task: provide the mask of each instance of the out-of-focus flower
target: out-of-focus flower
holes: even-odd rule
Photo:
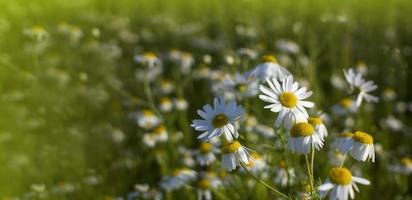
[[[350,150],[352,143],[351,141],[353,136],[353,133],[349,132],[342,132],[344,133],[340,133],[334,140],[331,146],[336,149],[343,153],[347,153]]]
[[[166,129],[167,128],[162,125],[161,125],[157,127],[151,132],[147,133],[143,136],[143,141],[147,147],[153,147],[159,142],[166,142],[168,139],[168,134]]]
[[[273,112],[280,112],[275,122],[275,126],[278,127],[283,123],[286,128],[290,130],[290,128],[294,122],[305,121],[309,117],[307,112],[304,107],[310,108],[314,107],[314,103],[304,100],[312,95],[312,91],[307,91],[306,87],[299,88],[299,84],[293,81],[293,76],[289,76],[282,79],[282,85],[275,79],[273,77],[272,81],[266,80],[270,87],[270,89],[260,84],[260,89],[263,95],[259,95],[259,98],[264,101],[270,103],[270,105],[264,107],[269,109]]]
[[[123,142],[126,137],[122,130],[117,128],[113,128],[111,132],[111,136],[112,140],[116,143],[120,143]]]
[[[275,132],[273,128],[268,126],[259,124],[260,125],[256,125],[254,129],[256,132],[257,133],[261,135],[266,138],[271,138],[275,137]]]
[[[357,183],[365,185],[369,185],[371,183],[367,180],[359,177],[353,176],[349,170],[345,168],[341,168],[337,167],[338,168],[332,168],[329,173],[329,177],[326,180],[324,184],[318,187],[319,192],[321,197],[324,198],[329,194],[329,199],[340,200],[347,200],[349,195],[352,200],[355,197],[354,190],[358,191]]]
[[[34,38],[37,41],[41,41],[45,39],[49,36],[49,34],[43,26],[37,25],[30,28],[24,30],[24,33],[30,37]]]
[[[159,104],[160,111],[165,112],[170,112],[173,108],[173,103],[171,99],[167,97],[164,97],[160,99],[160,106]]]
[[[157,57],[155,53],[151,52],[145,52],[142,54],[136,55],[134,58],[135,61],[139,63],[147,64],[149,68],[153,67],[157,65],[161,64],[161,62],[159,58]]]
[[[401,159],[400,159],[399,163],[392,165],[389,166],[389,168],[390,170],[404,175],[408,175],[412,174],[412,160],[410,158],[406,157],[405,157]]]
[[[207,166],[214,162],[216,159],[216,157],[214,153],[217,151],[213,145],[214,144],[212,144],[208,142],[204,142],[200,143],[199,147],[195,154],[196,160],[201,166]]]
[[[182,111],[186,110],[188,107],[188,102],[183,97],[179,97],[174,100],[175,106],[177,110]]]
[[[258,91],[258,82],[252,79],[249,79],[242,75],[238,73],[236,73],[234,77],[230,76],[226,76],[224,80],[220,83],[217,85],[217,89],[222,91],[224,95],[233,96],[237,98],[237,99],[241,99],[244,97],[251,97],[257,95]]]
[[[142,111],[137,113],[136,118],[137,123],[139,127],[147,129],[150,129],[156,126],[160,123],[160,119],[150,110],[144,110]]]
[[[373,81],[366,81],[362,78],[362,74],[360,73],[355,73],[353,69],[349,69],[348,71],[344,71],[344,74],[347,81],[350,85],[352,90],[356,90],[356,94],[358,95],[356,99],[356,104],[358,108],[361,104],[363,99],[364,99],[368,102],[376,102],[378,101],[378,97],[373,96],[368,93],[371,92],[377,89],[377,85],[375,85]]]
[[[221,180],[218,179],[214,173],[209,172],[207,173],[203,173],[201,174],[199,179],[196,184],[197,190],[197,200],[212,200],[212,195],[211,190],[215,189],[222,185],[222,184]]]
[[[275,169],[276,175],[274,181],[275,183],[281,185],[279,186],[286,187],[289,183],[289,185],[294,183],[295,181],[296,176],[295,172],[293,168],[287,166],[286,162],[283,160],[281,160],[278,165]]]
[[[250,71],[246,72],[244,76],[250,77],[254,79],[264,80],[270,78],[272,78],[280,80],[284,77],[290,75],[289,71],[283,67],[279,65],[275,57],[270,55],[267,55],[262,58],[263,62]]]
[[[160,90],[161,90],[163,94],[169,94],[174,91],[175,87],[172,81],[164,79],[160,81]]]
[[[390,101],[395,100],[397,95],[396,94],[396,93],[392,88],[388,87],[386,87],[383,92],[383,99],[386,101]]]
[[[297,54],[299,51],[299,46],[294,42],[290,40],[284,39],[280,39],[276,41],[276,47],[280,50],[286,53],[295,54]]]
[[[249,163],[246,166],[246,168],[252,172],[260,172],[267,168],[267,165],[265,161],[262,156],[255,152],[252,152],[250,155]]]
[[[380,120],[380,125],[385,128],[389,128],[391,130],[396,131],[400,131],[404,127],[402,121],[398,119],[393,116],[389,116]]]
[[[167,191],[170,191],[181,188],[183,185],[188,183],[196,179],[197,174],[194,170],[184,167],[176,169],[175,169],[170,176],[166,176],[162,178],[160,185],[161,188]]]
[[[214,137],[218,137],[223,134],[228,142],[232,142],[234,137],[236,139],[239,135],[233,123],[238,120],[243,114],[243,110],[235,101],[231,101],[226,104],[223,98],[214,98],[214,107],[207,104],[196,112],[204,119],[197,120],[193,120],[192,126],[195,130],[204,132],[196,138],[203,141],[208,141]]]
[[[258,55],[257,51],[249,48],[241,48],[238,50],[238,54],[252,60],[256,59]]]

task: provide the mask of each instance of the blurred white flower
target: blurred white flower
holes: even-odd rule
[[[366,81],[362,78],[362,74],[360,73],[355,73],[353,69],[349,69],[348,71],[344,71],[344,74],[347,81],[350,85],[352,90],[357,90],[354,92],[358,95],[356,99],[356,104],[358,108],[361,104],[363,99],[364,99],[368,102],[376,102],[378,101],[378,97],[373,96],[368,93],[371,92],[377,89],[377,85],[375,85],[373,81]]]

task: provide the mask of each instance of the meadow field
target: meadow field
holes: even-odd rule
[[[170,200],[193,200],[336,199],[407,200],[412,198],[412,0],[192,0],[12,0],[0,0],[0,200],[64,199],[131,200],[137,199]]]

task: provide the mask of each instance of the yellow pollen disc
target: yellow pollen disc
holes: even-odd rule
[[[152,59],[156,58],[156,54],[155,54],[152,52],[145,52],[143,55],[144,58],[148,59]]]
[[[343,98],[345,99],[340,100],[340,105],[345,108],[348,108],[352,106],[352,101],[353,103],[352,99],[348,98]]]
[[[282,105],[285,107],[291,108],[296,107],[298,99],[297,99],[296,95],[291,92],[283,92],[282,94],[281,92],[279,99]]]
[[[202,189],[206,189],[210,188],[211,184],[209,180],[205,179],[202,179],[197,182],[197,186]]]
[[[352,174],[349,170],[345,168],[341,168],[337,167],[338,168],[332,168],[329,173],[329,177],[331,181],[332,182],[336,184],[342,185],[346,185],[351,183],[352,181]]]
[[[156,134],[160,134],[165,132],[166,130],[166,128],[165,127],[161,125],[162,126],[159,126],[154,129],[154,133]]]
[[[199,151],[203,154],[207,153],[211,151],[213,146],[212,145],[211,143],[203,142],[204,143],[200,143],[199,147]]]
[[[373,137],[370,135],[364,132],[360,131],[356,131],[353,136],[353,139],[358,142],[366,144],[372,144],[373,142]]]
[[[339,136],[340,137],[353,137],[354,134],[351,132],[342,132],[344,133],[340,133]]]
[[[214,128],[220,128],[224,126],[228,123],[228,118],[225,114],[221,113],[219,114],[217,114],[212,120],[212,124]]]
[[[235,87],[236,90],[240,92],[245,92],[247,88],[248,87],[244,84],[237,84]]]
[[[167,103],[171,103],[171,102],[170,98],[166,97],[164,97],[160,99],[160,103],[163,104]]]
[[[227,144],[222,148],[222,152],[227,154],[229,153],[233,153],[237,151],[241,146],[241,145],[238,141],[234,141],[232,142]]]
[[[405,158],[407,157],[403,158],[400,160],[400,163],[405,166],[409,166],[412,165],[412,160],[409,158]]]
[[[283,160],[282,159],[279,163],[279,167],[282,168],[286,168],[287,166],[285,161]]]
[[[315,126],[315,125],[319,125],[322,124],[322,119],[317,117],[310,117],[308,120],[309,123]]]
[[[149,117],[154,116],[154,113],[152,111],[148,110],[144,110],[143,113],[144,116]]]
[[[304,137],[312,135],[315,132],[313,126],[310,124],[306,122],[301,122],[296,124],[291,128],[290,133],[290,135],[293,137]]]
[[[265,55],[263,56],[262,57],[262,61],[265,62],[277,63],[277,61],[275,57],[276,56],[270,55]]]

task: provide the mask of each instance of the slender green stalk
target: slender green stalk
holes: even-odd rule
[[[309,162],[308,155],[305,155],[305,159],[306,163],[307,171],[309,179],[310,189],[310,193],[312,197],[313,195],[313,178],[311,172],[311,170]]]
[[[156,115],[162,119],[163,119],[162,115],[161,114],[156,107],[154,102],[151,90],[150,85],[148,78],[148,74],[149,68],[147,68],[147,73],[144,79],[144,89],[145,95],[149,104],[149,105],[151,108],[156,114]]]
[[[346,153],[345,153],[342,158],[340,165],[340,167],[343,167],[344,162],[346,157]]]
[[[314,161],[315,151],[314,144],[312,144],[311,147],[311,173],[312,179],[314,182]]]
[[[246,172],[256,180],[256,181],[265,186],[279,195],[287,199],[291,199],[289,197],[278,190],[272,186],[271,186],[251,173],[243,163],[241,163],[241,165]]]

